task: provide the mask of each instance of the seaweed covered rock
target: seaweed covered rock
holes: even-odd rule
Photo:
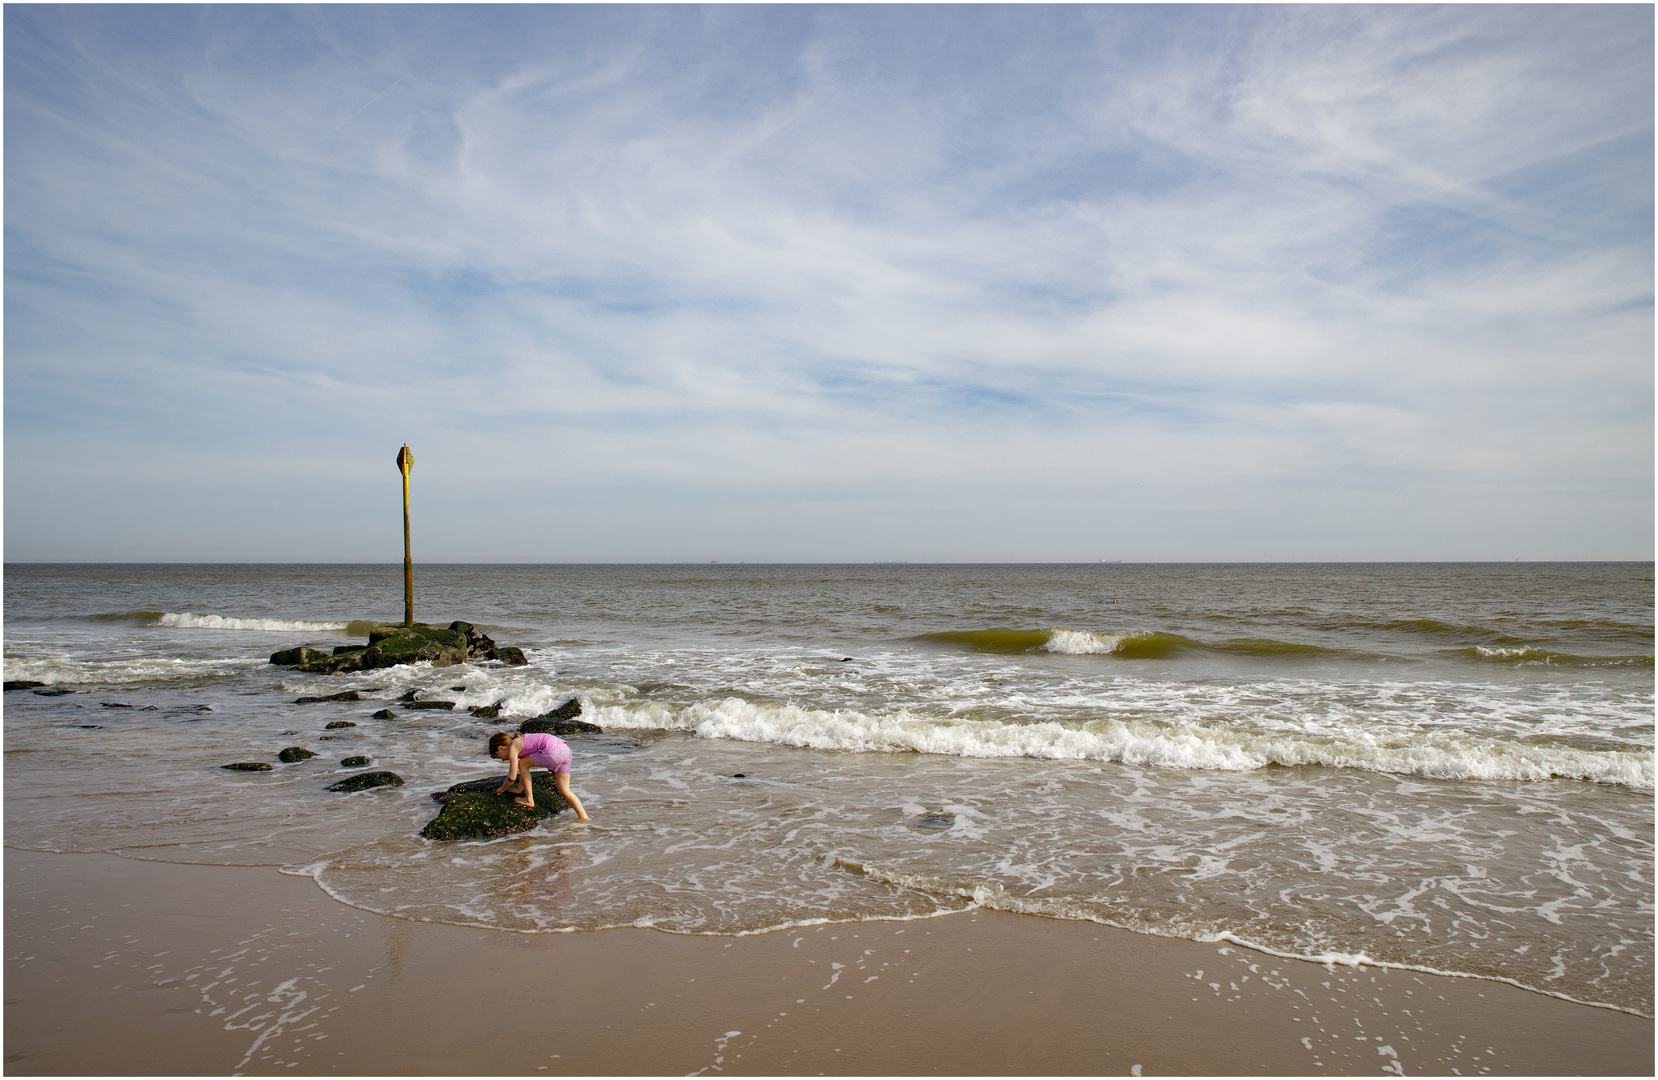
[[[328,785],[327,790],[335,792],[352,792],[385,786],[401,786],[404,782],[402,777],[390,771],[376,771],[356,774]]]
[[[235,771],[271,771],[273,766],[265,762],[237,762],[220,766],[224,769]]]
[[[355,689],[331,695],[321,696],[306,696],[295,700],[294,704],[306,704],[330,702],[355,701],[361,700],[361,695]]]
[[[498,718],[505,699],[488,706],[471,706],[468,711],[475,717],[487,719]]]
[[[430,699],[428,700],[416,700],[403,703],[405,708],[411,710],[429,710],[452,711],[455,705],[453,701]]]
[[[443,803],[443,810],[423,828],[420,835],[430,840],[455,840],[488,839],[526,831],[569,806],[557,790],[550,774],[531,775],[536,806],[527,808],[516,803],[512,795],[495,795],[495,791],[506,779],[505,775],[457,784],[443,792],[434,793],[433,798]]]
[[[583,711],[579,699],[573,698],[540,717],[523,721],[519,728],[519,733],[541,733],[558,735],[581,734],[585,733],[602,734],[602,729],[599,725],[573,719]]]
[[[340,760],[340,766],[348,768],[353,768],[365,766],[371,762],[369,756],[355,755]]]
[[[328,654],[306,646],[277,651],[270,656],[270,663],[274,665],[292,667],[307,664],[326,659]]]
[[[284,763],[295,763],[316,756],[314,752],[302,747],[294,746],[285,748],[278,753],[278,759]]]
[[[330,721],[325,725],[325,729],[336,729],[349,728],[357,726],[355,722],[342,720]]]
[[[396,718],[396,713],[392,710],[388,708],[384,708],[372,714],[371,719],[387,720]]]

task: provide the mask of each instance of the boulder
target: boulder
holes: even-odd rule
[[[325,725],[325,729],[334,729],[349,728],[357,726],[354,722],[342,720],[330,721]]]
[[[489,706],[474,706],[469,709],[470,713],[477,718],[498,718],[505,699],[501,700]]]
[[[403,703],[406,709],[415,710],[433,710],[452,711],[456,702],[440,700],[416,700]]]
[[[306,646],[302,646],[290,649],[277,651],[271,655],[269,663],[280,666],[298,666],[315,662],[327,658],[328,654]]]
[[[295,700],[294,704],[306,704],[328,702],[355,701],[362,700],[360,692],[353,690],[325,696],[306,696]]]
[[[521,722],[519,733],[546,733],[560,736],[585,733],[603,734],[602,728],[598,725],[573,719],[583,711],[579,699],[573,698],[540,717]]]
[[[396,719],[396,713],[388,708],[384,708],[372,714],[371,718],[382,720]]]
[[[8,680],[4,682],[4,691],[31,689],[45,686],[45,682],[32,680]]]
[[[335,792],[352,792],[384,786],[401,786],[404,782],[403,778],[389,771],[376,771],[356,774],[328,785],[327,790]]]
[[[370,759],[368,756],[357,755],[341,759],[340,763],[341,767],[352,768],[362,767],[370,763]]]
[[[518,805],[511,794],[498,796],[493,793],[506,779],[505,775],[457,784],[443,792],[434,793],[433,798],[444,804],[442,811],[423,828],[420,835],[431,840],[462,840],[495,838],[529,830],[566,808],[568,804],[557,792],[550,773],[532,774],[531,782],[536,804],[533,808]]]
[[[224,769],[236,771],[269,771],[274,767],[267,762],[238,762],[220,766]]]
[[[302,747],[295,746],[285,748],[278,753],[278,759],[284,763],[295,763],[317,755],[313,752]]]
[[[497,660],[509,666],[522,666],[529,663],[521,649],[511,646],[500,646],[491,649],[485,654],[488,659]]]

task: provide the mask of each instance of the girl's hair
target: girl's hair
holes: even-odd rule
[[[513,736],[503,732],[499,732],[492,735],[488,741],[488,754],[492,757],[500,750],[506,747],[511,743]]]

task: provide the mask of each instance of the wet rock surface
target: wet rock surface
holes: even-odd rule
[[[390,771],[375,771],[347,777],[327,786],[327,790],[334,792],[351,792],[386,786],[401,786],[404,782],[402,777]]]
[[[408,627],[398,624],[379,624],[370,629],[367,646],[337,646],[331,654],[304,646],[271,654],[270,663],[316,674],[331,674],[383,668],[429,660],[435,666],[449,666],[471,660],[496,660],[513,666],[528,663],[521,649],[509,646],[501,647],[469,623],[458,620],[444,628],[418,623]]]
[[[328,702],[335,702],[358,701],[362,700],[360,692],[351,690],[332,695],[322,696],[309,696],[296,699],[294,704],[308,704]]]
[[[445,791],[433,793],[433,798],[444,804],[439,814],[423,828],[420,835],[428,839],[445,841],[495,838],[529,830],[568,807],[568,803],[558,793],[550,773],[532,774],[531,782],[536,806],[532,807],[519,806],[511,794],[497,795],[493,792],[507,780],[505,775],[456,784]]]
[[[397,714],[389,708],[385,708],[373,713],[371,717],[373,719],[384,720],[395,719]]]
[[[329,722],[325,725],[325,729],[332,729],[351,728],[357,726],[356,723],[351,721],[338,720]]]
[[[295,746],[285,748],[278,753],[278,759],[284,763],[295,763],[318,755],[313,752],[302,747]]]
[[[340,764],[342,767],[353,768],[365,766],[371,762],[368,756],[357,755],[341,759]]]
[[[237,762],[220,766],[224,769],[235,771],[271,771],[273,766],[265,762]]]
[[[4,691],[31,689],[46,686],[44,682],[32,680],[8,680],[4,682]]]
[[[579,699],[573,698],[540,717],[523,721],[519,727],[519,733],[541,733],[558,735],[585,734],[603,734],[603,730],[599,725],[573,719],[583,711]]]

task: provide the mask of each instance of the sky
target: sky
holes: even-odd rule
[[[398,447],[410,446],[416,562],[979,562],[1652,559],[1654,527],[1654,20],[1651,6],[109,6],[4,5],[4,558],[8,561],[397,562],[403,557]]]

